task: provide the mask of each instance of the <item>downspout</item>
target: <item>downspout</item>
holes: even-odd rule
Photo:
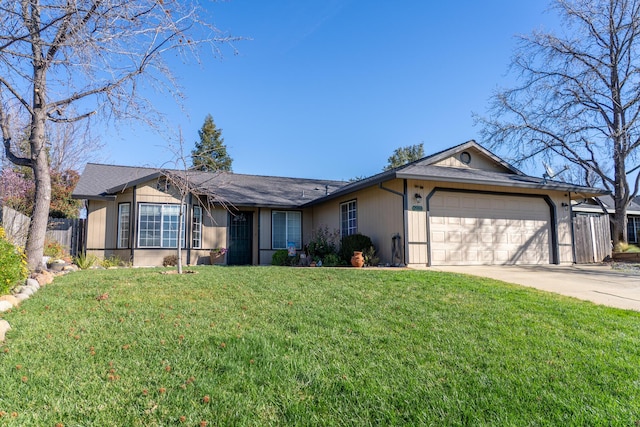
[[[257,265],[261,265],[261,252],[262,254],[261,247],[261,242],[260,238],[261,236],[261,231],[260,227],[261,225],[261,207],[258,207],[257,230],[257,238],[258,254]]]
[[[568,198],[570,221],[571,228],[572,246],[573,263],[576,264],[577,262],[577,254],[576,249],[575,234],[573,217],[573,208],[572,206],[570,192],[568,192]]]
[[[406,259],[408,247],[408,243],[407,238],[408,234],[406,218],[407,200],[406,193],[407,195],[407,181],[405,178],[403,181],[403,193],[384,187],[382,181],[379,185],[379,189],[387,191],[403,198],[402,209],[402,214],[404,241],[404,249],[402,257],[402,261],[405,266],[407,265]]]
[[[136,238],[137,232],[136,228],[137,222],[136,220],[137,216],[137,185],[134,185],[132,191],[132,214],[130,220],[131,227],[130,228],[130,245],[131,247],[130,252],[131,266],[135,265],[135,248],[137,244],[137,240]]]
[[[186,261],[187,265],[191,265],[191,253],[193,226],[192,211],[193,213],[193,204],[192,206],[193,200],[192,193],[189,193],[189,196],[187,206],[187,211],[185,217],[185,226],[184,224],[185,232],[185,237],[186,243],[187,257]],[[191,224],[191,226],[187,227],[187,224]],[[201,225],[201,232],[202,230],[202,223]],[[189,231],[187,234],[187,228]]]

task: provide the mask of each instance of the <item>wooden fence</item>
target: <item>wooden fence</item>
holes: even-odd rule
[[[62,219],[50,218],[46,235],[48,239],[57,241],[59,243],[64,247],[65,252],[68,252],[71,256],[75,256],[82,252],[84,247],[84,241],[85,219]]]
[[[580,264],[595,263],[601,262],[607,257],[612,255],[610,224],[608,215],[586,215],[578,214],[573,219],[574,244],[576,263]]]
[[[50,240],[55,240],[63,246],[65,252],[72,256],[76,256],[84,251],[85,231],[85,219],[66,219],[50,218],[46,234],[46,238]],[[18,246],[24,246],[26,242],[30,220],[30,218],[12,209],[5,206],[0,211],[0,224],[5,230],[8,239]]]

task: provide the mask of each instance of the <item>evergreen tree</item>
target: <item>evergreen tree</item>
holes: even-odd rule
[[[228,154],[221,134],[223,130],[216,128],[212,115],[208,114],[205,119],[203,126],[198,132],[201,141],[196,142],[195,148],[191,153],[193,169],[204,171],[231,171],[232,159]]]
[[[388,158],[388,164],[383,170],[389,170],[406,164],[420,159],[424,156],[424,142],[419,144],[398,148],[394,151],[393,155]]]

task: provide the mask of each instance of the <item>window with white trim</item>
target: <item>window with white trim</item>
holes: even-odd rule
[[[169,204],[152,204],[142,203],[139,207],[138,234],[138,246],[150,248],[176,248],[178,239],[178,229],[180,206]],[[184,215],[181,237],[182,246],[184,246],[185,226]]]
[[[129,248],[130,236],[130,203],[122,203],[118,205],[118,213],[117,236],[117,248]]]
[[[201,248],[202,242],[202,207],[198,206],[193,206],[192,229],[192,248]]]
[[[289,241],[295,243],[296,249],[302,249],[302,232],[301,212],[295,211],[272,211],[272,249],[287,249]]]
[[[341,236],[345,236],[355,234],[357,233],[357,204],[355,199],[351,201],[340,204],[340,228]]]

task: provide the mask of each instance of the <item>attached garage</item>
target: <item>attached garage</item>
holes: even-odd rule
[[[474,192],[436,190],[428,200],[431,265],[517,264],[545,264],[554,263],[554,244],[552,208],[544,196],[488,194]]]

